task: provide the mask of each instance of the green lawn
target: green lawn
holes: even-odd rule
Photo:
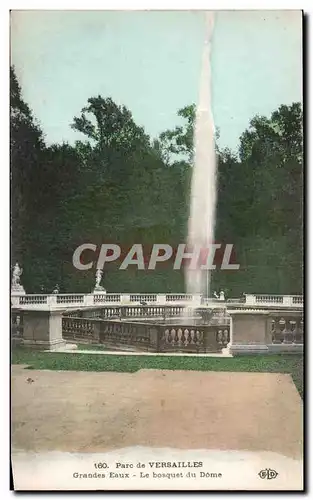
[[[221,358],[190,356],[152,356],[88,354],[88,350],[84,353],[69,354],[65,353],[50,353],[31,350],[24,348],[13,348],[11,364],[25,364],[29,368],[34,369],[92,371],[135,372],[142,368],[149,369],[186,370],[209,371],[256,372],[289,373],[292,377],[301,397],[303,397],[303,356],[299,354],[277,355],[270,355],[240,356],[232,358]]]

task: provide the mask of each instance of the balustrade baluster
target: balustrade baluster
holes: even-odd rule
[[[195,330],[192,329],[190,332],[190,344],[195,344]]]
[[[198,329],[196,332],[196,344],[199,345],[202,343],[202,331],[201,333]]]
[[[184,331],[184,344],[186,347],[189,343],[189,330],[186,328]]]
[[[300,319],[297,319],[296,331],[295,338],[295,343],[298,344],[303,344],[304,339],[303,336],[303,318],[298,318]]]
[[[171,330],[171,342],[172,346],[174,346],[176,341],[176,331],[173,327]]]
[[[177,331],[177,342],[178,346],[181,346],[182,344],[182,330],[180,327]]]

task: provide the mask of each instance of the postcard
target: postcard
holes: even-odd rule
[[[11,465],[14,491],[303,491],[303,187],[302,10],[129,11],[55,10],[12,10],[10,19],[11,47],[10,72],[11,243]]]

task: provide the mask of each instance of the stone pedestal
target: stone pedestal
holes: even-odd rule
[[[92,293],[95,294],[105,294],[107,293],[105,289],[101,286],[96,286],[93,291]]]
[[[89,294],[85,295],[84,296],[84,306],[93,306],[94,304],[94,293]]]
[[[20,285],[11,288],[11,306],[14,307],[18,307],[20,303],[20,297],[26,295],[24,288]]]
[[[166,303],[166,294],[157,294],[156,306],[157,305],[166,305],[167,301]]]
[[[227,310],[231,316],[230,335],[230,342],[228,346],[229,353],[233,355],[244,354],[268,354],[268,344],[271,344],[269,324],[269,311],[255,310],[251,311],[247,310]]]
[[[121,304],[131,305],[132,303],[131,304],[130,294],[121,294],[121,301],[120,299]]]
[[[62,337],[62,310],[38,310],[34,311],[29,310],[24,311],[23,320],[23,346],[43,350],[55,350],[59,348],[64,348],[66,344]]]
[[[22,285],[14,287],[11,288],[11,296],[21,296],[26,294],[26,293]]]

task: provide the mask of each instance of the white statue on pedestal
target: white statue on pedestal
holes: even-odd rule
[[[95,286],[97,289],[100,285],[101,279],[102,279],[102,275],[103,273],[101,269],[97,269],[96,272],[96,282]]]
[[[15,266],[14,266],[12,275],[11,292],[16,293],[25,294],[25,291],[23,287],[20,282],[20,278],[23,272],[18,263],[16,262]]]
[[[94,292],[100,292],[104,293],[106,292],[104,288],[100,285],[103,273],[103,272],[99,267],[96,271],[96,280],[95,285]]]
[[[20,284],[20,277],[22,274],[23,270],[20,268],[18,263],[16,263],[13,269],[12,285],[13,287],[21,285]]]

